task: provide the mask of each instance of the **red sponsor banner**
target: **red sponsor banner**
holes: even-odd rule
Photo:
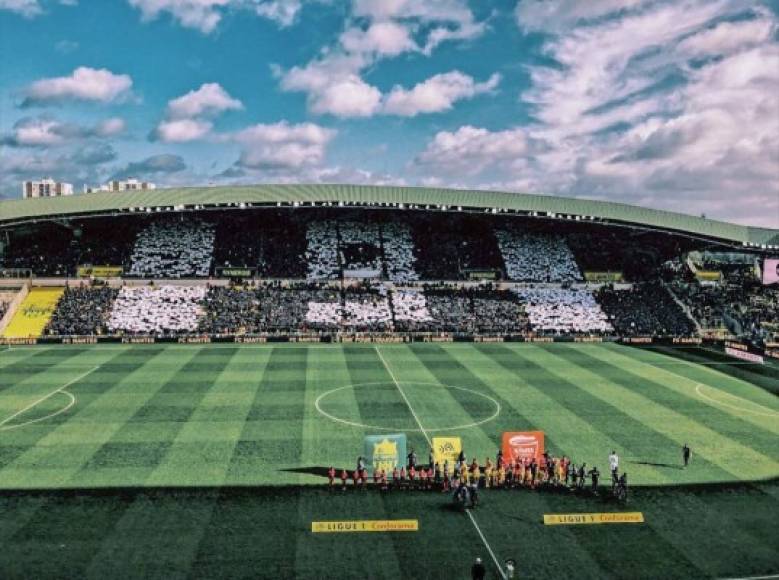
[[[763,263],[762,281],[764,285],[774,284],[779,282],[779,259],[765,259]]]
[[[534,458],[540,462],[544,452],[544,431],[530,431],[528,432],[504,432],[502,438],[502,449],[504,458],[508,461],[513,462],[520,459],[532,459]]]
[[[726,354],[739,359],[751,362],[757,363],[764,364],[764,358],[760,355],[729,347],[727,347],[725,349]]]

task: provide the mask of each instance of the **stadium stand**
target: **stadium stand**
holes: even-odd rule
[[[331,220],[309,222],[306,233],[307,248],[305,254],[307,266],[307,281],[312,282],[337,279],[340,274],[340,268],[338,252],[338,238],[336,222]]]
[[[212,225],[199,219],[193,219],[184,221],[168,220],[160,218],[148,224],[146,228],[139,232],[131,256],[131,265],[127,274],[134,277],[167,278],[208,277],[210,272],[214,241],[214,230]]]
[[[566,288],[518,288],[514,290],[525,306],[532,330],[542,333],[557,334],[584,333],[606,333],[613,329],[607,317],[591,293],[586,290]]]
[[[417,258],[415,253],[413,237],[410,226],[403,222],[388,222],[382,224],[381,229],[387,276],[393,283],[403,284],[419,280],[419,275],[416,270],[415,265]]]
[[[198,329],[198,323],[204,312],[202,303],[208,289],[204,286],[180,286],[164,285],[158,286],[122,287],[116,299],[106,326],[111,331],[130,334],[155,334],[192,333]]]
[[[3,333],[4,338],[24,338],[41,336],[50,319],[65,288],[53,287],[40,287],[31,289]]]
[[[424,294],[418,290],[404,289],[393,292],[391,300],[396,328],[410,331],[428,329],[433,320]]]
[[[581,280],[581,275],[573,254],[562,236],[516,231],[503,228],[495,230],[495,234],[505,265],[506,276],[512,280],[526,282],[543,282],[558,283],[575,282]]]
[[[59,299],[51,318],[45,329],[45,333],[51,335],[99,335],[106,334],[108,330],[107,323],[113,304],[119,292],[117,289],[108,287],[76,287],[66,289]]]
[[[415,246],[418,251],[416,268],[421,280],[438,281],[467,279],[470,271],[500,272],[503,268],[503,263],[491,225],[480,216],[454,214],[448,215],[437,215],[421,214],[415,216],[411,224]]]
[[[632,285],[632,289],[616,290],[612,287],[603,287],[595,294],[603,310],[607,313],[612,324],[617,331],[624,336],[692,336],[695,330],[694,324],[675,301],[662,283],[656,281]]]

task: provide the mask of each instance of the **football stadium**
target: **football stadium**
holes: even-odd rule
[[[5,578],[465,578],[479,557],[489,578],[773,578],[779,571],[779,231],[609,202],[484,191],[349,185],[259,185],[168,189],[0,201],[0,570]]]

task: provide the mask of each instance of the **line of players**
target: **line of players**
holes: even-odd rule
[[[328,470],[329,488],[337,486],[336,480],[340,477],[341,489],[346,491],[350,480],[353,488],[364,488],[372,482],[373,487],[383,490],[405,489],[438,490],[444,492],[455,491],[462,486],[482,488],[515,488],[522,487],[533,489],[543,486],[562,487],[580,491],[585,489],[589,478],[591,492],[597,493],[601,475],[597,468],[587,469],[586,462],[577,467],[566,455],[560,458],[545,453],[539,462],[534,458],[506,461],[501,451],[497,453],[495,463],[488,457],[483,466],[474,458],[469,464],[463,451],[452,466],[447,460],[441,465],[433,460],[432,452],[428,465],[417,465],[413,449],[408,457],[407,465],[396,467],[389,473],[383,469],[375,469],[370,477],[363,458],[359,456],[356,467],[351,473],[344,468],[339,475],[332,465]],[[626,498],[627,488],[627,474],[618,475],[619,458],[614,451],[609,457],[612,480],[612,491]]]

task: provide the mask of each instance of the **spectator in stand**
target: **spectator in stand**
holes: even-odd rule
[[[60,298],[45,331],[47,334],[64,336],[93,335],[99,335],[108,333],[107,323],[113,303],[119,293],[118,289],[107,287],[82,287],[72,288],[68,287]]]
[[[625,336],[691,336],[695,330],[694,324],[661,283],[657,282],[634,284],[630,290],[616,290],[612,287],[603,287],[597,294],[597,298],[604,311],[609,315],[610,320],[617,332]]]

